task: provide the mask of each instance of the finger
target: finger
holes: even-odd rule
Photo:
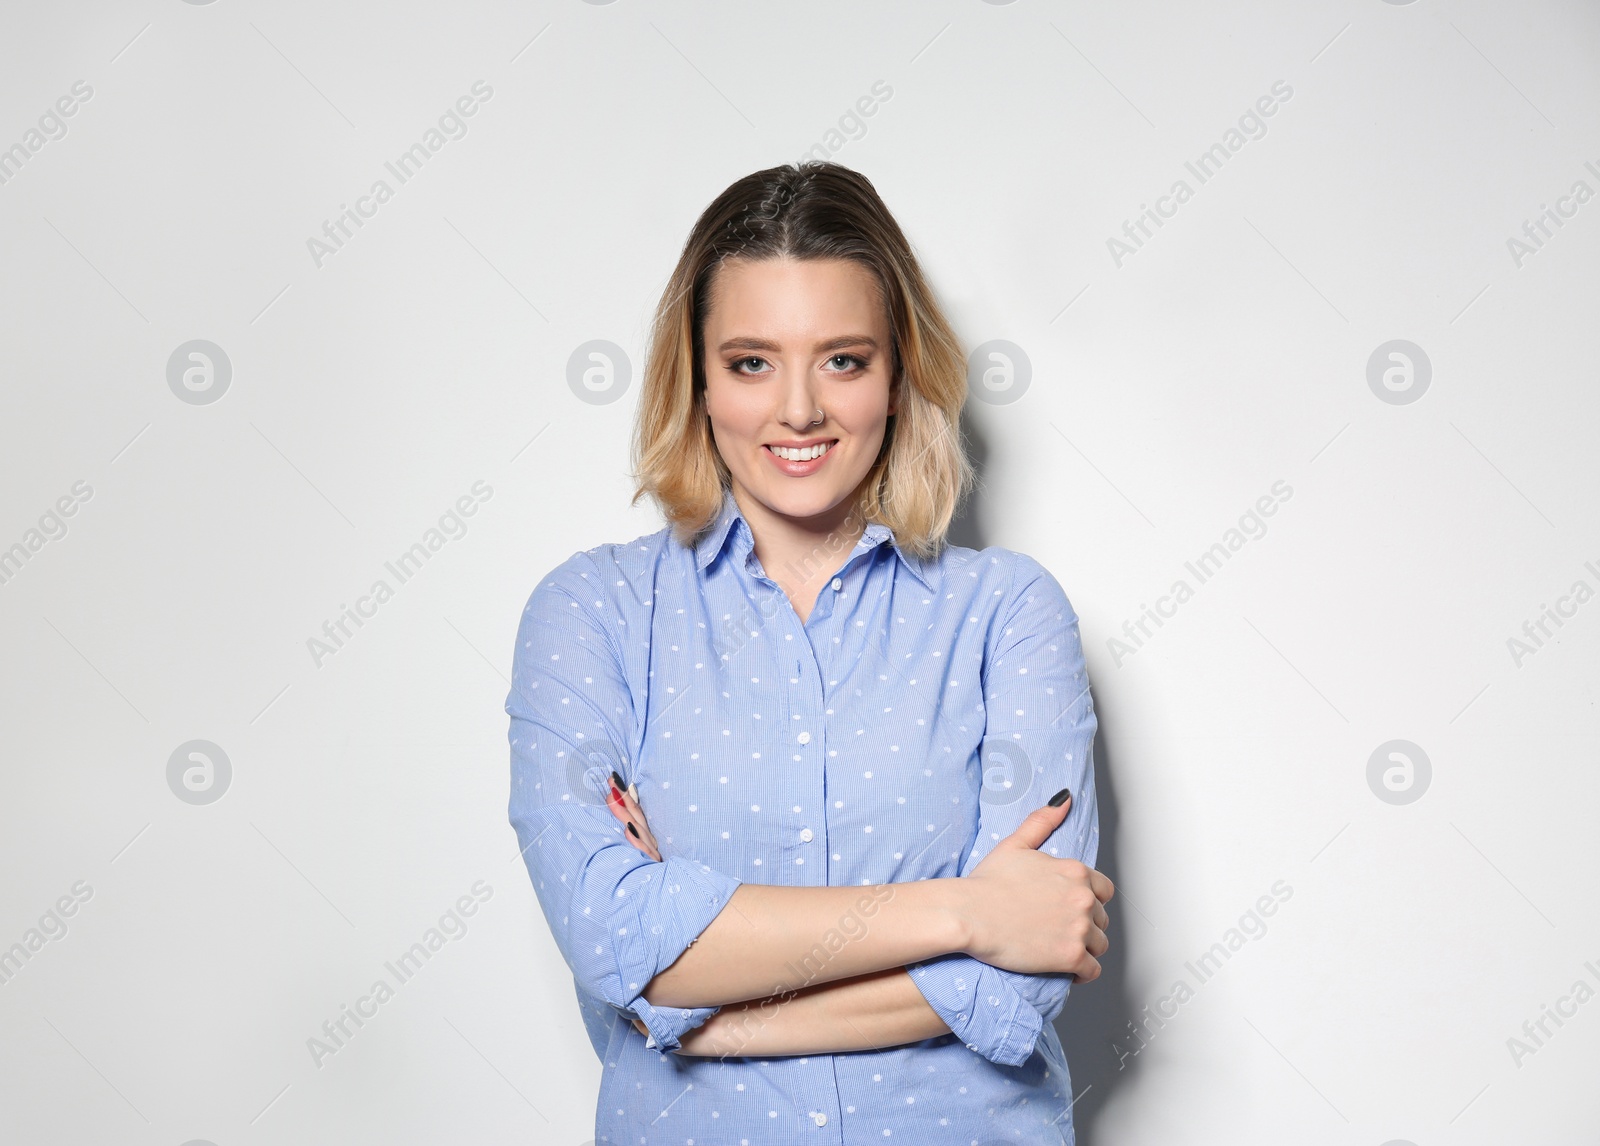
[[[1098,960],[1086,954],[1079,964],[1079,970],[1070,976],[1075,983],[1083,983],[1092,982],[1100,976],[1102,968]]]
[[[1092,928],[1085,941],[1085,949],[1091,955],[1097,958],[1104,956],[1110,946],[1108,937],[1099,928]]]
[[[658,858],[651,854],[651,849],[638,835],[631,822],[625,822],[624,833],[629,844],[642,853],[653,859]]]
[[[659,854],[659,846],[649,828],[646,816],[635,795],[624,794],[623,798],[625,807],[644,841]]]
[[[608,808],[616,819],[624,825],[632,821],[633,817],[627,805],[625,798],[614,786],[608,785],[606,801]]]
[[[624,799],[613,785],[608,789],[607,804],[613,815],[624,827],[624,833],[629,843],[644,854],[659,862],[660,858],[658,851],[654,850],[653,843],[638,831]]]
[[[1109,903],[1115,892],[1115,887],[1111,880],[1098,871],[1091,869],[1089,875],[1090,886],[1096,897],[1102,903]]]
[[[624,799],[614,786],[608,786],[606,801],[607,807],[612,814],[621,824],[625,825],[630,822],[632,817],[628,810]]]
[[[661,862],[661,853],[657,842],[648,827],[647,821],[642,809],[634,798],[618,793],[617,799],[621,809],[618,816],[625,819],[626,829],[633,837],[638,847],[657,862]]]
[[[1091,919],[1095,926],[1104,931],[1108,930],[1109,926],[1109,917],[1103,906],[1097,902],[1091,913]]]
[[[1069,791],[1059,806],[1046,805],[1033,810],[1001,844],[1012,842],[1014,846],[1022,846],[1036,850],[1062,822],[1070,808],[1071,800]]]

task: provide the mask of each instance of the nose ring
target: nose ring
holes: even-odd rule
[[[810,424],[821,424],[824,420],[824,415],[820,408],[817,408],[817,418]]]

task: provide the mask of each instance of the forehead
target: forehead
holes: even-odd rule
[[[725,261],[713,276],[705,320],[707,328],[724,332],[807,335],[838,332],[847,329],[886,335],[889,320],[876,276],[860,263],[843,259],[807,260],[783,259],[758,260],[732,259]]]

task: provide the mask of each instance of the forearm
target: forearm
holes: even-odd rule
[[[682,1039],[677,1054],[697,1057],[768,1056],[839,1053],[902,1045],[950,1033],[950,1029],[929,1005],[903,966],[810,987],[795,993],[725,1007]]]
[[[653,1006],[684,1007],[724,1006],[884,970],[963,949],[969,940],[963,881],[954,877],[869,886],[799,887],[741,884],[731,896],[727,905],[672,965],[655,976],[645,988],[645,997]]]

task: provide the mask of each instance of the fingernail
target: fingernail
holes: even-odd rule
[[[636,802],[638,802],[638,794],[635,784],[630,782],[627,788],[627,791],[630,797]]]
[[[626,825],[629,832],[633,834],[637,838],[641,838],[637,830],[631,822]]]
[[[623,790],[626,787],[621,776],[615,771],[611,771],[611,779],[619,791]]]
[[[1050,807],[1058,807],[1065,803],[1070,798],[1071,793],[1069,788],[1065,787],[1051,797],[1048,803]]]

